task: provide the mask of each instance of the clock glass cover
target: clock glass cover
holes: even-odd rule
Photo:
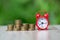
[[[46,18],[39,18],[37,22],[37,25],[41,28],[46,28],[48,24],[48,22]]]

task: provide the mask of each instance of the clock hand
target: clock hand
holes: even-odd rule
[[[46,23],[48,22],[44,23],[44,24],[48,24]]]

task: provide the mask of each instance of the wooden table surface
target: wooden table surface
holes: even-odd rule
[[[31,31],[6,31],[7,27],[8,26],[0,26],[0,40],[60,40],[60,25],[50,25],[48,30],[44,30],[38,31],[39,30]]]

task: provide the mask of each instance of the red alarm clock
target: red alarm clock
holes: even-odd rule
[[[49,16],[48,13],[45,13],[42,17],[42,15],[39,14],[41,13],[37,13],[36,16],[36,25],[38,30],[47,30],[48,28],[49,23],[48,16]]]

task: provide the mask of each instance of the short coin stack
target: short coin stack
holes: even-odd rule
[[[14,28],[12,24],[8,24],[7,31],[13,31],[13,27]]]
[[[35,25],[33,24],[23,23],[23,25],[21,20],[15,20],[15,24],[13,25],[14,24],[9,24],[7,28],[7,31],[34,31],[35,29]]]

